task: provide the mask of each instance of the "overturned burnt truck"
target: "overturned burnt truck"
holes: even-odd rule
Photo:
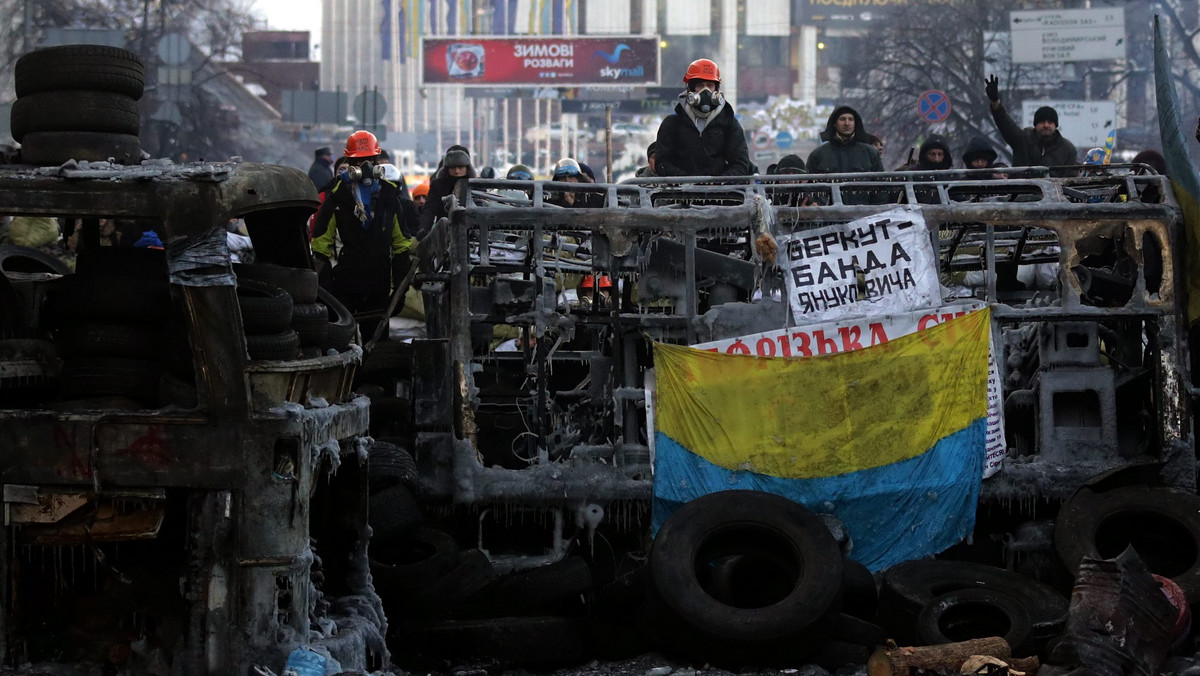
[[[316,287],[305,222],[318,203],[306,174],[290,168],[237,162],[186,164],[148,160],[134,166],[69,161],[60,166],[0,165],[0,212],[23,219],[58,218],[78,242],[74,270],[42,249],[0,246],[0,481],[3,485],[5,527],[0,533],[0,658],[7,665],[98,662],[107,673],[252,674],[259,665],[278,672],[297,646],[313,647],[351,671],[387,668],[386,622],[367,570],[367,399],[351,394],[352,380],[361,355],[350,314]],[[235,264],[227,240],[227,225],[243,218],[256,262]],[[109,225],[159,247],[100,246]]]
[[[448,214],[423,243],[414,285],[424,299],[426,333],[407,344],[379,343],[392,374],[377,384],[412,404],[392,431],[414,453],[418,477],[413,486],[425,523],[373,544],[373,569],[394,579],[393,651],[430,654],[444,662],[463,658],[462,644],[499,661],[567,659],[563,648],[602,634],[608,645],[654,634],[661,644],[705,648],[692,659],[735,662],[806,630],[810,657],[827,665],[856,660],[886,636],[924,642],[1001,635],[1020,617],[1022,654],[1037,654],[1062,629],[1075,558],[1064,566],[1056,554],[1052,519],[1077,490],[1108,490],[1134,481],[1162,487],[1149,501],[1195,494],[1195,472],[1183,298],[1180,212],[1166,179],[1140,167],[1115,167],[1052,179],[1044,168],[930,173],[759,177],[721,181],[648,179],[617,185],[478,180],[460,184]],[[808,505],[825,516],[836,538],[739,521],[732,502],[703,509],[710,531],[690,534],[690,546],[651,544],[651,530],[672,531],[650,507],[655,494],[654,342],[706,347],[741,352],[766,356],[817,356],[851,350],[872,342],[871,330],[807,334],[799,315],[881,294],[868,269],[842,269],[848,290],[797,305],[774,258],[787,255],[781,240],[834,229],[899,208],[927,223],[935,287],[926,311],[929,326],[975,308],[989,308],[994,365],[988,417],[987,478],[975,483],[968,541],[942,556],[986,564],[946,580],[928,571],[897,572],[876,601],[876,583],[855,557],[857,532],[837,525],[838,505]],[[1165,510],[1126,501],[1120,517],[1067,536],[1110,558],[1140,535],[1144,550],[1165,544],[1162,535],[1200,536]],[[559,593],[536,604],[511,577],[557,566]],[[802,608],[754,636],[745,636],[739,617]],[[649,630],[615,635],[621,611],[644,613],[650,599]],[[411,604],[417,579],[441,583],[446,592]],[[975,590],[1012,575],[1020,593],[983,595]],[[1198,561],[1163,555],[1169,577],[1193,571]],[[479,601],[507,581],[509,605]],[[817,550],[822,561],[835,560],[821,572],[804,561]],[[513,635],[528,633],[528,644],[518,656]],[[821,649],[810,640],[821,631],[834,642]],[[684,588],[715,602],[682,599]],[[832,595],[814,592],[816,584],[842,590]],[[912,635],[921,616],[930,628]]]

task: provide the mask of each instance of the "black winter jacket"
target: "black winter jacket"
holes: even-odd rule
[[[419,237],[423,237],[430,231],[437,219],[448,215],[444,203],[444,198],[452,194],[459,178],[450,176],[446,168],[441,166],[430,180],[430,187],[426,203],[420,212],[420,225],[418,233]],[[479,176],[473,166],[469,166],[466,178],[475,178]]]
[[[1002,105],[991,107],[992,116],[1001,134],[1013,151],[1013,167],[1034,166],[1044,166],[1051,167],[1078,164],[1078,155],[1076,147],[1057,131],[1048,143],[1043,144],[1035,128],[1031,127],[1023,129],[1018,126],[1003,106]]]
[[[415,246],[416,208],[413,202],[402,197],[399,185],[386,181],[380,181],[380,190],[371,197],[371,219],[364,225],[355,214],[354,183],[336,181],[318,213],[314,225],[313,253],[325,259],[336,259],[338,264],[332,270],[332,290],[336,294],[342,290],[357,293],[381,292],[385,295],[389,292],[394,259]],[[334,250],[340,239],[340,250]]]
[[[735,117],[731,106],[727,103],[709,119],[701,133],[684,108],[686,104],[681,102],[676,105],[674,113],[664,118],[657,133],[656,148],[656,172],[658,176],[746,176],[754,173],[754,167],[750,160],[743,129]]]

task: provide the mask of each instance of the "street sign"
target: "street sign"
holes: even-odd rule
[[[771,136],[765,132],[759,131],[754,134],[753,139],[753,146],[757,149],[762,150],[769,147],[771,140]]]
[[[185,35],[178,33],[169,33],[160,38],[157,44],[157,52],[161,60],[168,66],[180,66],[185,63],[190,55],[191,47],[190,42]]]
[[[375,90],[366,90],[355,97],[352,106],[352,113],[361,126],[367,127],[379,124],[383,121],[388,109],[385,98]]]
[[[1035,111],[1041,106],[1050,106],[1057,111],[1059,118],[1059,128],[1063,136],[1072,142],[1081,153],[1092,147],[1102,147],[1109,131],[1116,129],[1116,103],[1108,101],[1051,100],[1027,100],[1022,103],[1022,118],[1027,126],[1031,126]]]
[[[793,145],[794,139],[791,133],[785,130],[777,133],[775,140],[777,147],[781,149],[788,149]]]
[[[342,91],[325,91],[283,90],[281,102],[283,118],[288,121],[315,124],[342,124],[346,121],[347,93]]]
[[[929,90],[919,95],[917,107],[919,116],[924,120],[932,124],[943,121],[950,116],[951,108],[950,100],[945,93],[939,90]]]
[[[1095,9],[1015,11],[1010,12],[1010,27],[1012,34],[1012,63],[1034,63],[1121,59],[1125,57],[1125,24],[1123,7]]]

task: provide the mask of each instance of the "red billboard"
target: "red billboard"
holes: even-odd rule
[[[657,37],[474,37],[460,36],[453,38],[426,38],[422,40],[423,85],[535,86],[539,87],[616,86],[636,86],[657,85],[659,81],[659,42]]]

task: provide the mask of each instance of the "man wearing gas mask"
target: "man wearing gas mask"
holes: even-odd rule
[[[717,65],[709,59],[700,59],[691,63],[683,78],[687,90],[682,94],[673,114],[666,116],[660,126],[655,144],[656,158],[656,171],[659,176],[744,176],[753,174],[754,168],[749,158],[744,131],[736,119],[731,105],[725,101],[720,88],[721,79]]]
[[[386,307],[393,284],[400,284],[411,264],[409,252],[416,244],[418,214],[414,203],[402,195],[399,170],[392,165],[379,163],[381,151],[376,136],[362,129],[348,136],[345,151],[346,164],[335,176],[333,184],[316,217],[312,247],[322,284],[355,314],[380,311]]]

